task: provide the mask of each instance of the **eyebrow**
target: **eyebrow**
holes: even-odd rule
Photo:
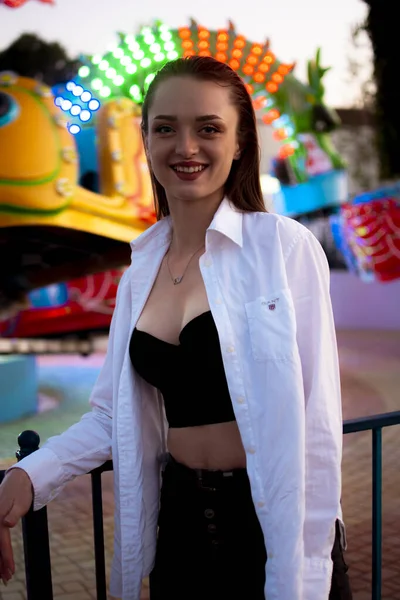
[[[223,119],[217,115],[213,114],[208,114],[210,115],[203,115],[195,118],[196,122],[204,122],[214,120],[218,120],[222,121]],[[159,120],[167,121],[171,122],[175,122],[178,120],[176,115],[157,115],[154,119],[154,121]]]

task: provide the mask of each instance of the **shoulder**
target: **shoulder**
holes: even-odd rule
[[[252,240],[253,243],[265,245],[266,244],[280,247],[283,255],[287,257],[293,248],[301,239],[314,238],[310,230],[294,219],[273,213],[253,212],[246,212],[243,218],[243,231],[244,241]]]

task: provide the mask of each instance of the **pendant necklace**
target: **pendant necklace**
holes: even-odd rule
[[[168,270],[172,281],[174,285],[177,285],[181,283],[192,260],[197,253],[204,247],[204,243],[202,243],[202,244],[191,256],[181,276],[175,277],[172,275],[171,270],[169,264],[169,250],[168,252],[166,261]]]

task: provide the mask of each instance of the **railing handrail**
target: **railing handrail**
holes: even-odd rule
[[[400,411],[394,411],[370,416],[360,417],[343,421],[343,434],[356,433],[365,431],[383,428],[395,425],[400,425]],[[103,464],[88,473],[89,474],[103,473],[104,472],[113,470],[113,464],[112,460],[108,460]],[[0,470],[0,475],[4,475],[5,470]]]
[[[393,411],[395,412],[390,412],[347,420],[343,422],[343,434],[355,433],[363,431],[380,429],[386,427],[400,424],[400,411]]]
[[[372,431],[373,458],[372,463],[373,482],[372,491],[373,508],[372,513],[373,526],[372,531],[372,600],[381,600],[382,571],[382,428],[400,424],[400,411],[391,412],[343,421],[343,434],[355,433],[363,431]],[[47,514],[46,507],[34,514],[32,508],[23,520],[23,531],[25,558],[25,565],[28,600],[36,600],[37,596],[44,600],[53,600]],[[102,494],[101,473],[113,470],[112,459],[108,461],[91,471],[92,497],[97,600],[107,600],[106,579]],[[31,452],[37,450],[40,439],[36,433],[27,431],[20,435],[18,439],[21,450],[16,454],[19,460]],[[4,476],[5,471],[0,471],[0,484]]]

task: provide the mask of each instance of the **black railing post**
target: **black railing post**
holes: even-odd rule
[[[47,512],[46,506],[35,513],[32,506],[29,511],[22,520],[22,525],[24,548],[25,566],[27,593],[27,600],[53,600],[52,582],[49,539]],[[36,432],[27,430],[21,433],[18,438],[18,442],[20,449],[16,454],[18,462],[35,451],[39,449],[40,437]]]
[[[372,454],[372,469],[373,473],[372,482],[372,576],[372,600],[381,600],[382,586],[382,429],[379,427],[372,430],[373,451]]]
[[[94,530],[94,541],[95,565],[97,600],[107,600],[106,579],[105,551],[104,538],[103,512],[102,489],[102,471],[96,470],[91,473],[92,495],[93,522]]]

